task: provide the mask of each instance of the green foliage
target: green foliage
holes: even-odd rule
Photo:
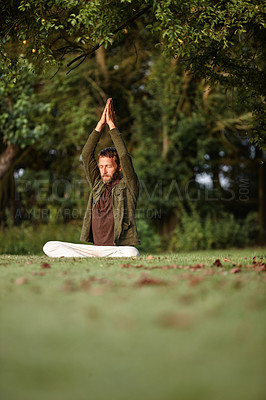
[[[151,66],[136,95],[131,95],[130,111],[134,119],[133,131],[134,149],[134,161],[141,183],[141,191],[139,203],[139,207],[145,209],[154,209],[160,211],[162,215],[161,220],[175,220],[178,212],[184,204],[191,199],[198,199],[197,206],[198,210],[205,208],[211,209],[214,205],[205,201],[207,194],[212,192],[216,199],[227,198],[233,193],[237,195],[241,177],[245,178],[257,168],[257,164],[253,160],[257,155],[252,156],[251,147],[245,132],[252,127],[251,115],[234,102],[233,92],[224,93],[221,87],[212,90],[205,82],[195,79],[193,75],[184,73],[180,66],[164,57],[152,58]],[[212,189],[198,183],[198,179],[205,174],[212,180]],[[224,187],[221,183],[223,178],[228,180],[228,186]],[[155,222],[160,229],[163,224],[153,219],[148,223]],[[229,213],[231,205],[228,201],[227,205]],[[238,211],[246,205],[242,203],[239,207]],[[240,157],[242,161],[241,167],[239,161]]]
[[[81,225],[74,222],[67,224],[52,223],[46,224],[33,224],[25,222],[18,226],[14,226],[0,231],[0,254],[42,254],[42,248],[45,243],[51,240],[56,240],[72,242],[79,242],[79,240]]]
[[[45,120],[51,108],[49,102],[39,102],[34,89],[36,82],[36,77],[32,71],[30,66],[25,59],[21,59],[18,74],[11,82],[5,73],[6,67],[2,62],[0,65],[0,73],[2,77],[0,83],[0,112],[0,129],[4,142],[8,144],[12,144],[21,148],[32,145],[39,140],[48,130],[48,126]]]
[[[141,241],[140,252],[148,252],[157,254],[161,252],[162,251],[162,247],[160,235],[156,232],[155,228],[150,225],[144,218],[137,218],[136,220],[138,232]]]
[[[189,211],[183,209],[180,216],[180,223],[175,230],[170,242],[169,250],[174,251],[189,251],[205,249],[236,247],[242,247],[254,244],[259,230],[257,219],[257,215],[253,213],[248,214],[244,221],[239,221],[231,214],[224,212],[217,215],[209,214],[203,218],[194,206],[191,206]]]
[[[228,88],[237,87],[243,91],[243,100],[251,97],[258,100],[258,96],[265,96],[265,72],[265,6],[264,1],[234,0],[229,2],[206,0],[169,0],[165,1],[147,0],[143,1],[135,0],[130,1],[120,0],[71,1],[61,0],[50,1],[42,0],[19,0],[21,1],[0,4],[1,10],[4,38],[1,45],[3,57],[9,65],[15,53],[9,42],[9,37],[34,61],[35,65],[42,69],[45,63],[61,63],[66,54],[77,52],[80,56],[78,62],[96,49],[95,44],[107,47],[125,45],[125,37],[130,29],[134,29],[135,19],[141,18],[152,35],[154,46],[158,46],[170,56],[182,62],[198,76],[210,79],[212,83],[219,82]],[[264,105],[261,98],[252,110],[256,113]]]
[[[41,210],[37,208],[31,208],[32,217],[30,221],[24,221],[18,226],[12,226],[12,221],[10,221],[9,227],[3,230],[0,230],[0,254],[42,254],[42,248],[45,243],[51,240],[55,240],[79,243],[80,234],[82,222],[79,220],[72,220],[71,222],[65,223],[63,221],[64,209],[61,213],[62,217],[59,217],[59,213],[57,209],[49,205],[49,215],[47,219],[47,223],[42,223],[45,221],[41,217]],[[141,245],[140,249],[141,253],[146,252],[158,254],[162,250],[160,238],[158,233],[156,233],[155,229],[148,225],[146,221],[142,219],[138,219],[137,223],[139,235],[141,239]]]

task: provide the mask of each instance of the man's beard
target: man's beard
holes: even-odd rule
[[[118,167],[117,169],[112,176],[108,175],[103,175],[102,177],[102,180],[105,184],[107,183],[111,183],[115,181],[116,181],[116,180],[119,176],[120,173],[119,172]],[[103,178],[107,178],[105,179],[103,179]]]

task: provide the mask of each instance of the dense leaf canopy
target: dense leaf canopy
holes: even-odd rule
[[[136,21],[140,19],[144,22],[146,29],[151,31],[153,39],[152,46],[159,46],[170,57],[175,59],[196,75],[208,79],[213,83],[221,82],[227,88],[237,87],[243,101],[247,102],[255,114],[258,122],[258,131],[257,138],[263,138],[265,102],[265,71],[265,5],[263,0],[233,0],[229,1],[197,0],[142,0],[97,0],[91,1],[65,0],[7,0],[0,3],[2,41],[1,46],[2,56],[9,67],[21,52],[31,59],[37,69],[43,69],[44,64],[61,63],[67,54],[73,54],[73,59],[69,63],[69,71],[77,66],[102,45],[108,48],[119,45],[124,46],[127,38],[135,27]],[[17,43],[15,51],[13,43]]]

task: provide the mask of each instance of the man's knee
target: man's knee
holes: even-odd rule
[[[45,244],[43,247],[43,252],[47,255],[49,255],[51,251],[53,251],[57,245],[61,243],[58,241],[50,241],[46,243]]]
[[[138,250],[134,247],[132,246],[128,246],[126,250],[127,256],[130,257],[136,257],[140,255]]]

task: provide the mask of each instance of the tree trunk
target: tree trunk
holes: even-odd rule
[[[8,145],[8,146],[0,156],[0,180],[2,180],[11,167],[13,162],[17,155],[19,151],[19,148],[12,145]]]
[[[14,175],[14,169],[17,164],[27,155],[31,148],[30,146],[26,149],[18,156],[20,148],[12,145],[9,145],[0,156],[0,226],[3,227],[5,223],[6,217],[6,211],[8,208],[10,216],[14,223],[15,203],[15,193],[14,186],[15,188]]]
[[[262,162],[259,166],[259,194],[258,198],[259,204],[259,208],[258,212],[259,216],[259,226],[260,242],[264,244],[266,237],[266,164]]]
[[[178,223],[178,219],[175,213],[173,211],[170,215],[163,217],[160,221],[158,225],[159,232],[162,239],[165,240],[169,238],[173,232],[173,231],[176,227]]]
[[[104,78],[104,85],[103,85],[105,88],[109,86],[109,73],[108,68],[106,62],[106,55],[105,50],[103,46],[101,46],[96,52],[96,61],[99,66],[100,70],[101,73]]]
[[[193,76],[190,71],[185,71],[183,74],[183,80],[180,97],[177,105],[175,113],[177,117],[179,115],[181,111],[186,115],[190,115],[191,111],[191,105],[189,101],[188,100],[187,90],[191,81]]]
[[[169,149],[170,141],[168,137],[168,133],[167,124],[165,120],[163,123],[162,135],[163,139],[162,146],[162,158],[165,159],[166,159],[167,154]],[[163,119],[164,121],[164,118]]]

